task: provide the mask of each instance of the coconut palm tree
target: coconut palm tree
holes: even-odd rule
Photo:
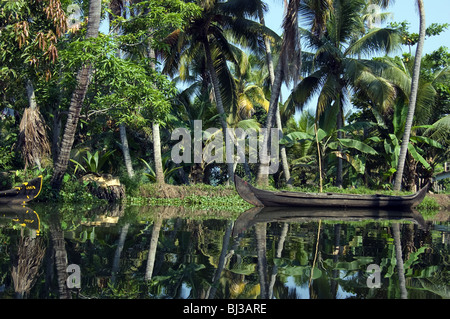
[[[295,65],[294,69],[299,66],[300,61],[294,58],[300,53],[298,37],[298,14],[301,0],[290,0],[287,7],[283,24],[283,39],[280,52],[280,58],[276,68],[273,74],[273,81],[271,78],[272,89],[270,103],[267,117],[266,126],[268,134],[264,136],[261,152],[262,156],[257,179],[257,184],[265,186],[268,186],[269,164],[269,158],[268,154],[270,137],[270,131],[277,119],[278,107],[278,103],[282,84],[284,80],[288,79],[292,72],[289,72],[289,65]],[[266,52],[266,56],[268,61],[269,70],[273,69],[270,60],[270,52]],[[294,71],[294,79],[296,74]]]
[[[337,111],[337,117],[336,124],[338,139],[342,138],[343,116],[344,106],[349,97],[349,93],[363,91],[377,104],[387,106],[394,102],[395,90],[393,85],[381,77],[376,75],[376,72],[385,66],[382,62],[362,59],[358,57],[375,53],[389,53],[396,49],[400,41],[400,35],[397,30],[385,28],[373,28],[360,38],[355,40],[356,36],[365,22],[361,20],[361,14],[365,6],[364,1],[354,0],[335,0],[327,18],[324,28],[320,31],[302,29],[302,34],[315,53],[303,53],[303,70],[310,74],[304,78],[293,91],[290,98],[290,104],[301,110],[318,92],[319,96],[316,108],[316,122],[324,114],[325,110],[333,106]],[[342,177],[342,158],[338,155],[336,186],[341,187],[343,182]],[[311,11],[308,19],[321,20],[314,17],[324,13]]]
[[[405,126],[405,130],[401,146],[397,170],[394,185],[394,190],[401,190],[403,173],[406,159],[411,132],[411,128],[413,123],[417,99],[419,80],[421,65],[421,60],[426,32],[425,9],[423,0],[417,0],[417,4],[419,9],[420,22],[419,35],[419,40],[417,45],[416,56],[411,86],[408,115]]]
[[[164,71],[170,75],[176,74],[183,62],[190,61],[201,56],[204,76],[212,85],[216,106],[222,130],[226,132],[227,124],[226,119],[236,101],[234,84],[228,70],[227,61],[235,63],[230,44],[228,40],[230,38],[246,46],[250,47],[256,51],[259,47],[259,36],[264,33],[276,37],[273,32],[257,23],[244,17],[255,12],[255,8],[241,1],[233,0],[223,2],[213,0],[202,2],[203,11],[201,17],[194,19],[190,26],[184,30],[175,30],[168,38],[168,42],[172,49],[170,54],[166,55]],[[227,163],[227,169],[229,181],[233,181],[233,163]],[[226,149],[231,152],[231,146],[227,142]]]
[[[68,163],[70,158],[70,154],[74,141],[77,126],[82,106],[89,84],[92,67],[88,62],[82,66],[77,75],[77,83],[76,88],[72,95],[66,124],[61,144],[61,149],[57,160],[54,166],[54,172],[51,181],[52,188],[56,190],[60,189],[63,177],[67,169]],[[101,0],[90,0],[89,5],[88,24],[87,26],[86,39],[98,37],[101,14]]]

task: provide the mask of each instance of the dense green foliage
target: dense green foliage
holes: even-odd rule
[[[156,181],[158,172],[165,174],[164,182],[170,184],[202,183],[216,185],[228,182],[226,163],[173,163],[169,155],[175,142],[170,137],[174,128],[185,127],[192,132],[194,120],[202,120],[202,129],[227,127],[254,128],[264,127],[271,94],[269,71],[263,37],[269,40],[274,66],[278,64],[282,38],[292,36],[285,25],[285,34],[281,37],[262,24],[261,18],[267,7],[262,1],[160,1],[102,1],[102,21],[99,37],[85,39],[89,1],[49,0],[1,1],[0,20],[0,109],[4,110],[0,124],[0,171],[11,172],[23,169],[25,152],[19,148],[18,139],[22,132],[19,123],[30,103],[27,93],[27,83],[31,83],[52,151],[50,155],[38,162],[49,176],[58,154],[68,107],[77,82],[77,71],[87,62],[93,67],[91,79],[81,113],[68,171],[71,181],[88,172],[114,174],[132,189],[126,191],[135,195],[142,184]],[[301,77],[286,73],[284,79],[287,85],[296,84],[290,97],[279,106],[284,137],[281,141],[286,150],[293,186],[317,188],[321,181],[324,186],[363,187],[374,190],[391,189],[398,163],[398,155],[403,136],[414,60],[410,49],[417,43],[417,35],[410,32],[408,21],[393,23],[384,28],[375,28],[365,19],[369,4],[380,2],[356,0],[346,1],[329,1],[323,6],[314,6],[310,1],[299,1],[299,33],[295,33],[304,46],[301,54]],[[443,169],[443,163],[449,160],[450,122],[449,52],[445,46],[422,57],[418,101],[403,183],[410,190]],[[259,163],[234,164],[235,173],[253,180],[257,177]],[[208,58],[213,60],[223,106],[223,115],[218,107]],[[160,125],[161,161],[156,162],[152,126],[155,122]],[[272,177],[273,187],[284,187],[286,182],[282,165]],[[437,36],[449,25],[432,23],[427,30],[427,37]],[[317,95],[319,99],[312,114],[298,112]],[[126,158],[124,142],[128,145],[130,164],[138,177],[129,176],[125,168]],[[74,22],[73,7],[80,9],[80,16]],[[24,178],[40,173],[33,168]],[[203,140],[202,147],[207,148],[212,139]],[[119,127],[126,128],[126,137],[121,134]],[[246,146],[246,154],[253,150]],[[448,184],[441,180],[441,188]],[[156,164],[163,166],[159,171]]]

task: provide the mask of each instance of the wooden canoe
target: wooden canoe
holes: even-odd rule
[[[412,208],[420,204],[426,195],[431,182],[415,194],[411,195],[403,196],[375,195],[341,194],[337,193],[309,193],[285,191],[271,191],[259,189],[254,187],[249,183],[235,175],[235,186],[237,191],[242,198],[251,204],[258,207],[319,207],[342,208],[359,208],[378,209],[401,210]]]
[[[0,204],[12,205],[21,204],[28,202],[36,198],[39,194],[42,188],[42,175],[36,178],[24,183],[20,186],[14,187],[13,189],[2,191],[0,191]]]

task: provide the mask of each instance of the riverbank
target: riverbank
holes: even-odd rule
[[[212,186],[203,184],[187,185],[180,185],[178,186],[170,185],[144,184],[139,187],[138,197],[134,197],[128,198],[127,201],[133,204],[142,205],[170,206],[191,207],[199,209],[222,210],[230,210],[234,212],[244,211],[252,207],[239,196],[233,186]],[[450,221],[450,194],[433,194],[429,193],[422,203],[417,209],[426,219],[440,221]],[[374,194],[378,192],[365,189],[354,190],[356,189],[342,190],[338,191],[343,193],[364,194]],[[337,192],[335,188],[323,190],[326,192]],[[387,195],[393,195],[393,191],[380,192]],[[315,191],[313,190],[306,190],[296,189],[296,191]]]

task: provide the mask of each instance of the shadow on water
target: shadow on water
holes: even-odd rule
[[[170,298],[223,299],[246,298],[278,299],[409,298],[450,298],[449,248],[450,232],[449,222],[425,222],[417,211],[393,212],[377,210],[348,210],[253,208],[236,217],[230,212],[203,211],[177,207],[146,207],[117,205],[94,208],[67,205],[57,206],[36,205],[32,208],[0,206],[0,298]]]

